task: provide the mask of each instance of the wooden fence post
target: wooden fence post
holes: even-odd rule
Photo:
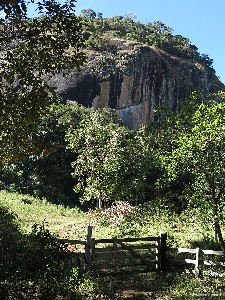
[[[195,274],[197,278],[199,275],[199,260],[200,252],[200,248],[198,248],[200,247],[196,248],[196,257],[195,270]]]
[[[113,239],[113,257],[114,271],[115,275],[117,271],[117,260],[116,262],[117,256],[117,239],[115,236]]]
[[[86,270],[88,271],[90,270],[91,262],[91,246],[92,230],[93,227],[92,226],[88,226],[86,240],[85,250],[85,254]]]
[[[160,235],[160,243],[159,241],[160,245],[159,250],[158,256],[159,254],[159,270],[164,271],[166,270],[166,246],[167,234],[165,232],[161,232]]]
[[[92,269],[95,273],[95,238],[91,238],[91,257]]]

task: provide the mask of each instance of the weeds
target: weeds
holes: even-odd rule
[[[99,224],[105,226],[111,225],[116,227],[120,224],[122,220],[131,214],[134,207],[127,202],[121,202],[116,202],[112,204],[109,208],[103,209],[94,210],[90,209],[88,212],[88,215],[91,221],[91,224],[94,225]]]

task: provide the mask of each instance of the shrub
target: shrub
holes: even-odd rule
[[[114,202],[109,208],[103,209],[102,208],[95,211],[90,209],[88,213],[88,214],[92,220],[92,225],[94,225],[97,223],[99,223],[103,225],[109,225],[118,226],[121,222],[126,216],[130,215],[134,208],[132,205],[127,202],[124,202],[120,201],[118,202]]]

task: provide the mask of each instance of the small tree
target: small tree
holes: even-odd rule
[[[70,143],[70,148],[74,150],[77,154],[77,158],[73,164],[75,170],[74,174],[78,179],[78,183],[76,186],[76,191],[79,192],[83,201],[88,201],[92,199],[99,199],[110,202],[118,200],[126,200],[132,198],[140,197],[141,193],[147,188],[146,179],[147,168],[150,168],[151,163],[148,163],[150,147],[144,132],[138,132],[130,131],[122,126],[113,110],[105,109],[101,110],[92,111],[88,116],[80,125],[80,129],[71,131],[68,136]]]
[[[225,252],[225,245],[222,234],[221,227],[222,209],[223,211],[225,192],[225,107],[225,103],[220,101],[225,99],[225,93],[221,92],[216,95],[212,95],[204,102],[198,104],[196,111],[189,112],[183,109],[177,117],[173,118],[173,122],[167,125],[170,132],[170,143],[167,139],[168,145],[167,151],[163,152],[161,148],[160,159],[169,176],[170,181],[175,180],[180,172],[190,173],[194,176],[195,186],[200,189],[203,196],[202,201],[206,201],[210,203],[213,209],[215,233],[224,252]],[[186,118],[187,122],[183,122]],[[201,99],[198,96],[197,100]]]
[[[89,9],[85,9],[81,10],[81,17],[89,19],[93,19],[96,18],[96,13],[93,9],[87,8]]]

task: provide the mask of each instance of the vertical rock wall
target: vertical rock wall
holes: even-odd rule
[[[154,120],[154,108],[166,104],[173,109],[177,110],[181,101],[189,96],[194,91],[207,93],[224,88],[223,84],[217,78],[213,72],[209,73],[202,64],[172,56],[160,50],[130,42],[121,42],[117,44],[117,52],[113,53],[111,61],[113,65],[109,63],[103,66],[99,65],[97,57],[105,54],[96,52],[89,60],[89,64],[79,74],[75,71],[64,79],[60,78],[55,78],[55,83],[58,87],[58,94],[66,100],[78,101],[88,107],[91,106],[97,108],[109,107],[117,110],[118,114],[126,126],[136,129]],[[129,53],[129,58],[125,60],[125,67],[120,67],[121,62],[124,62],[124,53]],[[101,72],[97,73],[92,70],[97,68],[100,70],[104,67],[104,77]],[[117,65],[113,64],[117,61]]]

